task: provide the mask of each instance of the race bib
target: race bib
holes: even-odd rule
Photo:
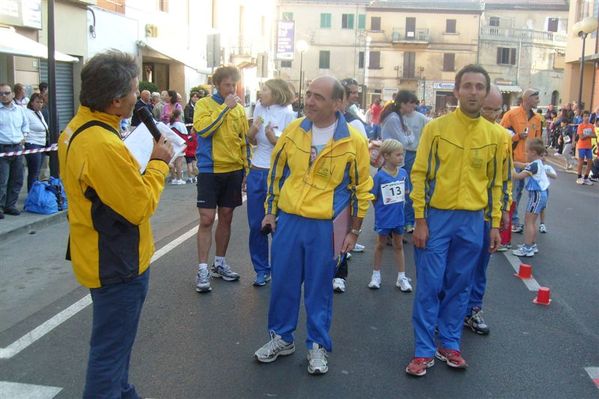
[[[399,182],[393,182],[381,185],[381,189],[383,204],[385,205],[403,202],[405,197],[404,191],[405,189],[405,181],[401,181]]]

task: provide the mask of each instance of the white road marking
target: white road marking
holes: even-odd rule
[[[506,258],[513,268],[516,273],[518,273],[520,264],[522,263],[526,263],[525,261],[521,261],[518,257],[512,254],[508,252],[503,252]],[[521,279],[522,281],[530,291],[537,292],[540,287],[539,283],[533,278],[528,279]],[[533,269],[533,277],[534,275],[534,267]]]
[[[25,384],[2,381],[0,381],[0,399],[52,399],[63,389],[58,387],[34,385],[30,384]]]
[[[60,325],[79,312],[84,309],[92,303],[90,294],[88,294],[77,302],[57,314],[34,329],[27,333],[5,348],[0,348],[0,359],[10,359],[25,349]],[[159,259],[193,236],[197,234],[198,226],[196,226],[173,240],[155,252],[151,260],[151,264]],[[242,197],[242,202],[246,202],[247,198],[245,192]],[[214,220],[219,218],[217,213]],[[4,399],[1,395],[0,399]]]
[[[599,367],[586,367],[585,370],[597,388],[599,388]]]

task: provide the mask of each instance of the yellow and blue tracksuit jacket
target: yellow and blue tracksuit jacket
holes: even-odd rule
[[[140,173],[138,164],[119,136],[120,117],[96,111],[91,111],[88,107],[80,106],[77,113],[60,136],[58,142],[58,151],[61,173],[68,201],[68,216],[70,232],[69,244],[71,261],[77,279],[84,287],[95,288],[111,284],[129,281],[144,273],[149,266],[154,249],[150,219],[157,207],[169,168],[166,162],[159,160],[150,160],[144,173]],[[92,126],[82,131],[68,148],[72,135],[79,127],[93,120],[102,122],[112,127],[114,131],[98,126]]]
[[[512,174],[511,176],[513,165],[512,144],[512,137],[511,133],[500,125],[496,124],[496,126],[499,130],[499,136],[503,134],[504,142],[503,167],[502,173],[503,179],[501,209],[503,211],[509,212],[512,201]]]
[[[424,218],[429,207],[445,210],[467,210],[471,211],[486,210],[486,217],[491,220],[493,228],[499,228],[501,217],[501,203],[503,176],[503,161],[505,149],[504,139],[501,139],[496,127],[482,117],[470,118],[458,108],[453,112],[429,122],[423,130],[411,175],[413,189],[411,195],[416,218]]]
[[[373,181],[370,175],[369,155],[366,141],[359,132],[347,124],[342,114],[337,112],[338,125],[332,139],[322,150],[311,166],[310,157],[312,138],[312,122],[305,118],[296,119],[287,126],[272,152],[271,159],[271,167],[268,178],[268,189],[265,204],[265,213],[276,215],[279,209],[287,213],[315,219],[332,219],[349,205],[351,216],[363,218],[366,214],[370,200],[374,198],[370,191],[373,185]]]
[[[193,125],[198,135],[198,148],[196,153],[198,160],[198,168],[201,173],[226,173],[243,169],[246,173],[249,171],[250,147],[247,139],[248,123],[244,108],[238,104],[232,109],[227,107],[222,96],[217,94],[200,99],[196,104],[193,121]]]

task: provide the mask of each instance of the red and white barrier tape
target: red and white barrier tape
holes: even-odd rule
[[[50,146],[45,148],[33,149],[17,151],[5,152],[0,153],[0,157],[7,157],[23,155],[37,153],[53,151],[57,151],[58,147],[58,144],[53,144]]]

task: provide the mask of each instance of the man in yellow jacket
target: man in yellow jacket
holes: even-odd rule
[[[138,398],[135,387],[128,382],[129,360],[149,282],[149,266],[154,248],[150,219],[157,207],[169,169],[168,163],[172,156],[172,148],[163,137],[155,146],[145,171],[140,174],[140,166],[121,140],[119,133],[120,121],[132,115],[138,91],[138,67],[135,59],[127,54],[114,50],[94,56],[81,71],[80,106],[77,113],[60,136],[58,143],[59,161],[69,206],[68,215],[70,234],[68,253],[78,282],[90,289],[93,305],[93,322],[84,398],[117,397]]]
[[[411,194],[415,213],[416,224],[413,236],[417,277],[417,285],[413,311],[413,323],[415,338],[415,355],[405,370],[410,375],[423,376],[434,363],[434,356],[455,368],[466,368],[467,364],[461,355],[460,346],[462,327],[468,304],[472,275],[482,249],[485,215],[491,222],[489,250],[494,251],[500,243],[499,230],[501,216],[502,166],[503,142],[494,125],[480,116],[481,105],[489,90],[490,80],[488,73],[478,65],[467,65],[456,74],[454,92],[459,101],[459,107],[453,112],[428,123],[423,130],[411,175],[413,190]],[[435,331],[438,327],[440,347],[435,346]]]
[[[342,114],[344,88],[334,77],[318,77],[308,86],[305,102],[305,118],[297,119],[287,126],[272,152],[263,226],[269,226],[273,232],[272,253],[272,284],[268,323],[271,340],[254,353],[257,360],[266,363],[274,361],[281,355],[291,355],[295,350],[293,333],[296,328],[303,282],[307,321],[308,373],[323,374],[328,371],[327,353],[333,349],[329,333],[332,316],[333,291],[331,281],[335,273],[336,259],[340,254],[335,252],[333,231],[340,235],[340,253],[347,253],[352,250],[361,231],[362,220],[373,197],[370,192],[373,182],[371,178],[367,142],[361,134],[347,123]],[[345,223],[341,222],[343,215],[347,216]]]
[[[511,198],[512,182],[511,178],[512,162],[512,147],[511,149],[512,137],[508,130],[497,123],[497,119],[501,113],[502,107],[502,95],[498,88],[494,85],[492,85],[489,93],[482,104],[481,115],[495,126],[500,139],[503,140],[503,147],[502,172],[501,176],[502,184],[501,209],[502,213],[502,229],[509,227],[509,212],[512,202]],[[483,299],[486,287],[486,272],[490,259],[489,245],[491,221],[486,217],[485,221],[483,245],[478,262],[474,270],[470,295],[464,326],[469,328],[474,332],[481,335],[485,335],[489,333],[489,328],[482,315]]]
[[[242,185],[249,171],[249,145],[247,140],[248,122],[241,100],[235,93],[236,85],[240,78],[239,71],[234,67],[219,67],[213,75],[213,81],[218,92],[210,97],[204,97],[196,103],[193,125],[198,135],[198,144],[197,155],[199,172],[197,186],[197,203],[200,219],[197,237],[199,263],[196,279],[196,291],[202,293],[211,292],[210,276],[220,278],[226,281],[239,281],[240,275],[231,269],[225,258],[231,232],[231,226],[234,209],[242,204]],[[209,272],[208,268],[208,257],[212,241],[212,229],[218,210],[218,219],[215,235],[215,260]]]

